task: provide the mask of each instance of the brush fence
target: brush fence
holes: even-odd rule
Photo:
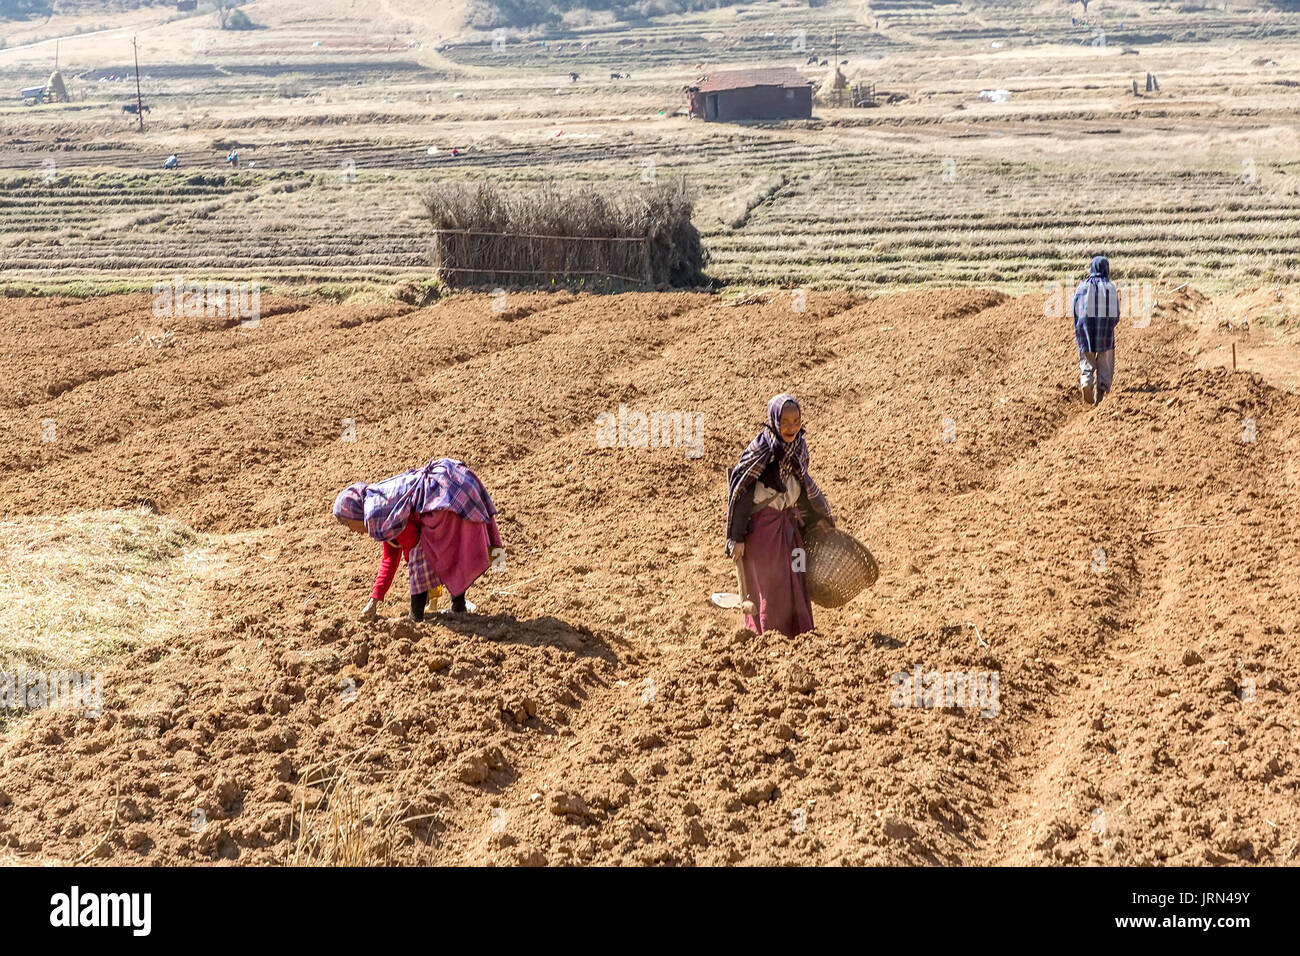
[[[440,280],[451,286],[478,286],[490,284],[536,285],[570,281],[574,279],[599,280],[649,287],[653,286],[649,239],[645,237],[594,237],[483,232],[472,230],[435,229],[433,263]]]

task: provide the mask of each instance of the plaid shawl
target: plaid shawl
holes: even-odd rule
[[[1120,316],[1118,293],[1109,278],[1109,262],[1105,256],[1097,256],[1091,260],[1089,276],[1077,288],[1072,301],[1072,311],[1075,323],[1076,341],[1080,352],[1103,352],[1114,348],[1114,332]]]
[[[373,538],[386,541],[400,533],[412,512],[423,513],[439,510],[451,510],[468,520],[487,523],[497,512],[486,489],[474,473],[461,461],[449,458],[433,459],[426,465],[366,487],[364,508],[366,529]]]
[[[440,582],[429,566],[423,547],[418,544],[407,553],[410,591],[411,595],[420,595],[430,590]],[[367,492],[371,486],[364,482],[356,482],[341,492],[336,499],[333,509],[334,515],[341,518],[364,521]],[[405,522],[401,526],[397,526],[392,536],[399,535]],[[385,538],[385,546],[396,547],[395,543]],[[409,521],[409,509],[405,521]]]
[[[786,445],[779,434],[779,417],[786,404],[800,406],[792,394],[784,393],[771,398],[767,407],[767,421],[762,431],[754,438],[741,455],[738,464],[729,472],[729,491],[726,528],[730,528],[732,515],[740,496],[755,482],[775,456],[780,456],[780,471],[783,482],[789,476],[799,480],[814,509],[826,517],[831,517],[831,510],[825,498],[808,471],[810,456],[802,427],[793,442]]]
[[[365,482],[356,482],[345,489],[337,496],[333,509],[333,514],[337,517],[349,520],[364,520],[364,509],[365,493],[367,486]]]

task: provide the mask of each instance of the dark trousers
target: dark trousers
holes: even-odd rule
[[[411,595],[411,609],[410,613],[411,619],[418,622],[424,620],[428,597],[428,592],[415,595]],[[466,610],[465,595],[463,591],[460,595],[452,595],[451,611],[463,614]]]

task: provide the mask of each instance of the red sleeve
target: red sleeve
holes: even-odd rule
[[[412,548],[416,545],[419,539],[420,523],[418,514],[413,513],[404,528],[397,536],[395,541],[402,555],[407,555]]]
[[[371,595],[373,600],[382,601],[385,597],[393,581],[401,558],[402,552],[399,547],[385,541],[382,546],[382,553],[380,567]]]

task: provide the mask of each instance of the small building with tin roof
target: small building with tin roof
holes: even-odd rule
[[[690,116],[710,121],[809,119],[812,115],[813,92],[811,83],[794,68],[779,67],[722,71],[702,76],[692,85],[686,87]]]

